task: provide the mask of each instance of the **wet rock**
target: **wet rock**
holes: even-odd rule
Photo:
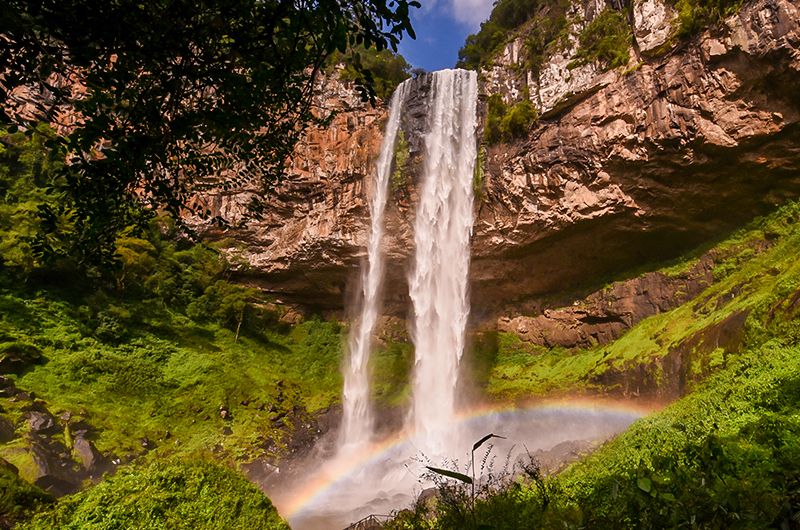
[[[27,417],[30,430],[32,434],[45,435],[56,434],[62,430],[61,426],[57,423],[55,419],[49,412],[43,411],[38,411],[34,410],[27,413]]]
[[[144,437],[139,440],[140,444],[145,451],[149,451],[155,448],[155,443],[148,438]]]
[[[252,482],[259,484],[265,484],[269,478],[280,472],[279,468],[269,463],[263,459],[258,459],[248,463],[241,465],[241,469],[247,478]]]
[[[0,376],[0,398],[9,398],[15,395],[18,391],[15,386],[12,380],[3,376]]]
[[[38,486],[56,496],[61,496],[73,493],[79,490],[83,482],[89,475],[83,467],[71,459],[65,456],[69,454],[69,450],[61,443],[49,438],[39,436],[31,441],[30,450],[34,466],[33,475],[34,483]]]
[[[219,413],[220,417],[224,420],[229,421],[233,419],[233,417],[228,407],[224,406],[220,406],[219,409]]]
[[[98,451],[91,441],[80,435],[74,438],[73,451],[91,478],[95,479],[99,478],[105,473],[113,470],[112,459],[106,457]]]
[[[539,465],[541,470],[548,473],[556,472],[568,464],[577,460],[589,452],[597,446],[599,442],[594,442],[587,440],[569,440],[560,443],[546,450],[540,449],[536,451],[532,454],[535,463]],[[517,463],[519,468],[523,468],[531,463],[527,461],[528,455],[520,455]]]

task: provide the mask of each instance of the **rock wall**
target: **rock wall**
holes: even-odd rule
[[[795,96],[800,88],[800,17],[797,6],[787,0],[761,0],[747,4],[721,28],[706,32],[664,58],[641,61],[637,69],[604,73],[608,84],[589,91],[558,112],[539,121],[526,141],[489,150],[484,200],[480,206],[474,240],[473,293],[475,300],[493,300],[520,310],[536,310],[534,299],[550,293],[581,291],[587,279],[602,278],[629,267],[668,258],[732,228],[800,192],[800,100]]]
[[[660,0],[635,0],[632,18],[634,38],[629,66],[605,72],[597,65],[586,65],[585,71],[565,70],[576,44],[555,53],[541,66],[538,77],[523,69],[522,39],[513,39],[496,61],[493,70],[482,72],[484,96],[497,91],[512,99],[521,95],[525,86],[543,116],[523,141],[488,148],[476,211],[471,284],[474,319],[491,322],[498,316],[540,315],[547,308],[565,306],[590,293],[600,278],[611,278],[633,267],[670,258],[728,231],[800,193],[800,12],[790,0],[754,0],[723,23],[684,43],[672,42],[674,12]],[[292,175],[276,188],[264,219],[226,232],[207,230],[208,236],[231,238],[230,252],[242,258],[241,274],[286,301],[317,309],[341,310],[356,281],[366,239],[368,194],[386,110],[363,105],[346,86],[329,79],[319,101],[340,111],[329,129],[312,132],[295,157]],[[408,223],[414,211],[414,129],[424,117],[417,108],[403,128],[410,139],[410,170],[405,182],[395,183],[387,213],[387,312],[404,315],[406,262],[414,247]],[[234,218],[240,215],[245,194],[209,197],[215,211]],[[573,5],[573,34],[606,6],[596,1]],[[416,90],[427,90],[422,78]]]

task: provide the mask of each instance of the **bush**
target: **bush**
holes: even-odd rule
[[[270,502],[257,487],[233,471],[207,462],[184,463],[180,462],[165,463],[161,462],[144,469],[135,469],[121,472],[87,491],[61,499],[54,508],[38,515],[30,522],[21,526],[19,530],[49,530],[54,528],[67,529],[96,530],[116,528],[123,529],[250,530],[254,529],[275,530],[289,530]]]
[[[479,32],[468,36],[464,45],[459,51],[458,67],[472,69],[477,69],[488,64],[493,54],[507,41],[514,30],[531,20],[528,49],[531,56],[543,54],[550,44],[556,40],[566,26],[567,22],[565,15],[570,3],[566,0],[498,0],[488,20],[482,23]]]
[[[728,16],[736,13],[743,3],[743,0],[678,0],[674,4],[677,14],[677,23],[675,33],[676,38],[690,38],[709,25],[718,23]]]
[[[574,67],[593,62],[599,62],[606,70],[627,65],[629,58],[629,50],[632,40],[631,28],[625,16],[622,12],[607,8],[590,22],[582,31],[579,37],[579,47],[574,59],[569,66]]]
[[[390,98],[396,87],[411,76],[411,66],[403,56],[386,49],[378,51],[373,48],[366,48],[360,45],[344,54],[337,52],[333,54],[329,60],[329,69],[338,64],[345,65],[340,74],[340,79],[344,81],[360,81],[360,76],[354,65],[359,64],[369,72],[373,79],[376,96],[384,100]]]
[[[486,124],[484,133],[486,141],[491,145],[501,141],[510,141],[524,136],[538,117],[537,111],[526,95],[522,101],[515,103],[512,107],[505,104],[499,94],[494,94],[488,99]]]

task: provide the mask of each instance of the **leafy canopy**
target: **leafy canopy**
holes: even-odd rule
[[[64,169],[65,189],[74,204],[72,215],[82,256],[112,256],[115,234],[136,220],[138,206],[165,209],[177,216],[191,206],[195,194],[210,188],[251,187],[254,212],[258,213],[261,191],[279,179],[298,139],[309,125],[326,123],[326,111],[314,107],[313,90],[316,76],[334,50],[342,52],[353,46],[394,50],[405,33],[414,37],[408,9],[420,6],[416,0],[157,0],[149,2],[85,0],[9,0],[3,7],[0,88],[6,120],[29,127],[38,119],[60,124],[59,147],[70,156]],[[368,77],[361,90],[364,97],[375,97]]]

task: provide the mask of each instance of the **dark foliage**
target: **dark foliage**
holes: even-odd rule
[[[70,209],[42,212],[52,218],[68,214],[74,223],[76,248],[84,259],[106,261],[113,255],[114,239],[123,228],[140,221],[140,206],[165,209],[175,215],[192,206],[193,195],[210,187],[252,186],[261,190],[279,179],[295,144],[309,124],[326,122],[326,111],[313,108],[312,94],[316,75],[332,52],[359,45],[380,50],[395,47],[404,33],[413,36],[408,9],[420,5],[414,0],[326,0],[319,2],[280,0],[158,0],[154,2],[78,0],[9,1],[4,4],[0,53],[3,68],[0,97],[6,104],[6,119],[29,126],[28,117],[15,111],[22,93],[13,89],[24,87],[29,99],[38,105],[36,120],[65,123],[62,136],[52,139],[70,159],[64,169],[63,189],[71,199]],[[361,87],[365,96],[375,96],[370,85]],[[259,200],[253,200],[253,211],[258,213]],[[196,214],[209,213],[195,205]]]

